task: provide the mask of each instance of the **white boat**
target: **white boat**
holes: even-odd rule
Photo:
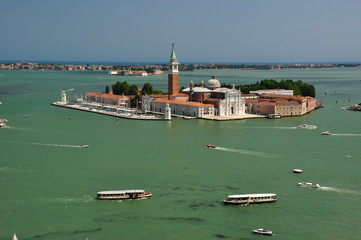
[[[80,145],[80,147],[84,148],[88,148],[90,146],[88,145]]]
[[[6,125],[7,120],[5,119],[0,119],[0,127],[5,127]]]
[[[113,191],[105,191],[97,192],[97,199],[102,200],[118,200],[137,199],[144,199],[149,198],[153,195],[150,193],[146,192],[143,190],[115,190]]]
[[[293,169],[293,172],[296,173],[302,173],[302,170],[300,169]]]
[[[258,228],[260,229],[252,230],[252,232],[256,234],[267,235],[273,235],[272,231],[263,229],[264,228]]]
[[[315,129],[318,127],[314,125],[301,124],[303,125],[299,125],[295,128],[302,129]]]
[[[14,234],[12,240],[18,240],[18,239],[15,233]]]
[[[321,133],[323,134],[321,135],[332,135],[329,131],[325,131]]]
[[[308,188],[320,188],[320,186],[321,185],[307,182],[301,182],[297,184],[299,185],[297,186]]]
[[[223,203],[226,204],[232,204],[236,205],[241,204],[246,204],[246,205],[254,203],[260,203],[273,202],[277,200],[277,195],[273,193],[263,193],[261,194],[253,194],[233,195],[229,195],[227,199],[223,200]]]

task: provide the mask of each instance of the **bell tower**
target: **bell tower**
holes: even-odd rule
[[[174,43],[172,43],[172,50],[170,60],[168,66],[168,99],[171,100],[172,98],[172,96],[174,96],[178,95],[179,91],[179,73],[178,68],[179,64],[176,58],[175,52],[174,49]]]

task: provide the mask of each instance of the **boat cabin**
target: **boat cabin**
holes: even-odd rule
[[[147,193],[143,190],[115,190],[113,191],[106,191],[98,192],[97,195],[97,199],[104,200],[113,200],[132,199],[137,199],[148,198],[152,196],[152,194],[151,193]]]
[[[228,198],[224,200],[223,201],[224,204],[244,204],[257,203],[272,202],[277,200],[277,195],[273,193],[266,193],[264,194],[252,194],[236,195],[232,195],[228,196]]]

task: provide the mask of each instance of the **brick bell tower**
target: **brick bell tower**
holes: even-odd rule
[[[172,50],[170,60],[168,66],[168,99],[170,100],[175,99],[175,96],[178,95],[179,91],[179,75],[178,66],[179,64],[176,58],[175,52],[174,49],[174,43],[172,43]]]

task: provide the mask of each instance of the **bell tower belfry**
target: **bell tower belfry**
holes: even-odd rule
[[[168,99],[171,100],[172,98],[172,96],[174,96],[178,95],[179,91],[179,73],[178,68],[179,64],[176,58],[175,52],[174,49],[174,43],[172,43],[172,50],[170,60],[168,66]]]

